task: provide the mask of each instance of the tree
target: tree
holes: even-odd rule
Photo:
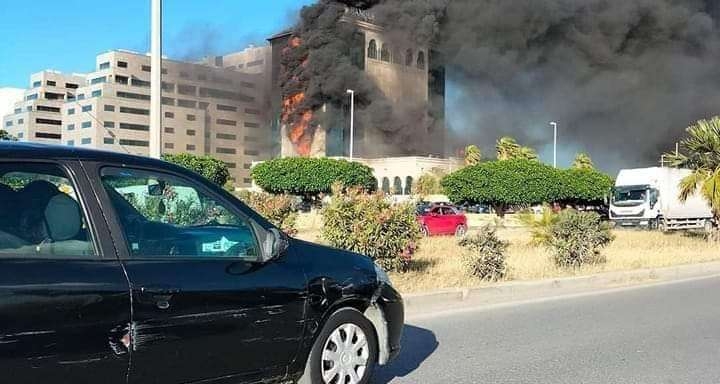
[[[162,159],[166,161],[183,167],[195,172],[213,182],[224,187],[230,178],[229,170],[226,164],[219,160],[209,156],[198,156],[186,153],[180,154],[163,154]]]
[[[685,201],[692,195],[699,192],[710,205],[716,222],[720,219],[720,116],[716,116],[708,120],[701,120],[686,129],[688,136],[679,143],[683,152],[666,154],[666,158],[676,167],[690,168],[693,172],[681,181],[679,199]]]
[[[593,169],[570,168],[565,170],[558,170],[560,192],[557,198],[558,201],[575,206],[580,205],[601,205],[614,184],[613,178],[608,175]]]
[[[584,153],[577,153],[572,165],[572,168],[577,169],[594,169],[594,164],[592,160],[588,154]]]
[[[465,150],[464,162],[466,166],[470,166],[478,164],[482,159],[482,155],[481,151],[478,146],[474,145],[468,145]]]
[[[338,182],[345,187],[358,187],[368,191],[374,191],[377,187],[377,182],[370,167],[357,162],[325,158],[288,157],[266,161],[255,166],[251,173],[255,183],[269,193],[286,193],[304,196],[308,198],[324,193],[330,193],[334,183]]]
[[[498,160],[502,160],[523,159],[536,161],[538,160],[538,156],[535,150],[529,147],[520,146],[514,138],[505,136],[499,139],[496,144],[497,158]]]
[[[447,173],[443,170],[438,168],[434,168],[429,172],[422,174],[418,179],[415,185],[413,192],[418,195],[422,198],[429,195],[434,195],[444,193],[441,184],[440,185],[442,179]]]
[[[554,201],[559,197],[562,191],[559,181],[559,171],[554,168],[529,159],[511,159],[486,162],[473,166],[463,168],[445,177],[442,181],[442,187],[450,199],[455,202],[486,203],[492,205],[499,216],[503,216],[506,209],[510,206],[523,206],[540,203]]]
[[[17,140],[14,136],[10,135],[7,131],[0,129],[0,141],[17,141]]]

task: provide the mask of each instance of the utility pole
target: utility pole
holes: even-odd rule
[[[161,97],[162,65],[162,0],[151,0],[151,88],[150,113],[149,136],[149,151],[150,157],[157,158],[161,158],[161,134],[162,130]]]
[[[557,133],[558,135],[557,128],[557,123],[553,121],[554,122],[550,122],[550,125],[553,126],[553,165],[556,169],[557,167]]]
[[[347,92],[350,96],[350,127],[349,150],[349,158],[351,162],[353,159],[354,134],[354,90],[348,89]]]

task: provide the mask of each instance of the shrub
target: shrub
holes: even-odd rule
[[[209,156],[198,156],[186,153],[182,153],[180,154],[165,154],[161,157],[164,160],[186,168],[199,174],[218,185],[225,186],[230,177],[229,169],[225,163],[219,160]]]
[[[270,160],[256,165],[252,170],[252,176],[258,186],[271,193],[285,193],[309,197],[330,192],[334,183],[338,182],[347,187],[359,187],[373,192],[377,187],[377,182],[373,175],[371,168],[360,163],[327,158],[288,157]]]
[[[296,235],[297,231],[296,224],[297,214],[294,208],[294,197],[287,195],[273,195],[266,193],[245,191],[235,192],[238,197],[249,206],[277,227],[290,236]]]
[[[495,281],[503,278],[506,273],[505,253],[509,245],[509,243],[499,239],[494,228],[488,225],[481,228],[477,234],[466,237],[460,240],[459,244],[467,250],[463,257],[462,262],[468,273],[479,278],[484,280]]]
[[[536,245],[549,245],[552,237],[553,226],[558,222],[559,215],[553,211],[550,207],[544,206],[541,214],[537,215],[532,212],[523,212],[518,216],[521,223],[530,229],[531,237],[531,242]]]
[[[366,194],[357,189],[351,188],[343,193],[336,187],[330,202],[322,212],[323,222],[322,236],[332,246],[363,254],[369,256],[379,265],[387,270],[396,271],[405,271],[408,267],[415,249],[415,245],[420,236],[420,229],[416,219],[414,206],[408,203],[393,205],[380,194]]]
[[[605,259],[600,252],[602,248],[612,242],[614,238],[610,230],[609,224],[602,221],[599,215],[593,212],[579,212],[575,210],[570,209],[562,211],[558,216],[557,222],[553,225],[549,241],[549,245],[552,250],[555,263],[561,267],[580,267],[587,264],[604,263]]]
[[[581,204],[598,205],[602,204],[614,184],[614,180],[609,176],[599,171],[592,169],[583,169],[572,168],[559,171],[561,190],[557,200],[567,204],[576,205]]]

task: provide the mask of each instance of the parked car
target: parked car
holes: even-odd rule
[[[486,214],[491,213],[491,210],[489,206],[483,204],[479,204],[463,203],[465,204],[461,204],[458,208],[467,213]]]
[[[428,208],[418,213],[417,219],[421,226],[421,229],[424,236],[443,235],[447,235],[464,236],[467,232],[467,219],[465,215],[456,208],[449,205],[433,205]]]
[[[235,197],[200,176],[178,166],[148,158],[78,148],[20,143],[0,143],[0,370],[6,383],[218,383],[273,382],[334,383],[339,382],[368,383],[374,367],[386,364],[398,354],[404,318],[403,300],[391,285],[386,273],[365,256],[289,238]]]

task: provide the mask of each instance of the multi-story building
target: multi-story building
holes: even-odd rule
[[[162,149],[164,153],[189,153],[214,156],[226,163],[238,186],[249,186],[251,182],[249,172],[252,162],[268,158],[269,126],[265,109],[265,78],[262,73],[244,73],[234,63],[234,68],[224,68],[222,56],[200,63],[190,63],[164,59],[162,71]],[[98,55],[96,59],[96,71],[88,74],[86,84],[77,90],[75,97],[66,100],[62,108],[62,142],[68,145],[95,147],[144,155],[149,154],[150,56],[127,51],[116,50]]]
[[[3,117],[2,128],[17,139],[50,143],[61,143],[62,112],[61,112],[64,101],[69,97],[73,97],[77,89],[85,83],[85,75],[71,74],[65,74],[55,71],[47,70],[30,75],[30,88],[25,90],[21,100],[14,103],[10,114]]]

